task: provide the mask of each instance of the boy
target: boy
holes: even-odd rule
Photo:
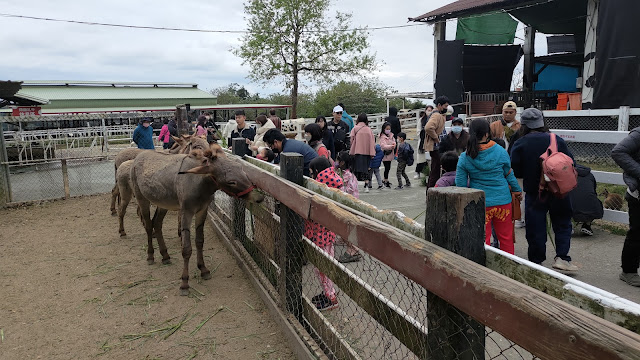
[[[406,135],[403,131],[397,134],[398,143],[397,158],[398,162],[397,171],[396,173],[398,181],[398,185],[395,190],[399,190],[403,189],[402,180],[403,176],[406,182],[405,186],[410,188],[411,184],[409,178],[405,171],[407,165],[412,165],[413,161],[413,150],[410,144],[406,143]]]
[[[371,160],[369,166],[369,175],[368,173],[369,181],[369,185],[371,188],[372,179],[374,173],[377,180],[378,186],[378,190],[383,189],[384,187],[381,176],[379,171],[382,161],[384,154],[379,144],[375,144],[375,156]]]
[[[269,163],[272,163],[275,158],[275,154],[274,153],[270,148],[266,147],[260,147],[258,150],[258,154],[256,155],[256,159],[265,161]]]
[[[442,154],[441,159],[441,166],[444,171],[444,173],[438,180],[435,185],[435,187],[444,187],[455,186],[456,169],[459,157],[455,151],[449,151]]]

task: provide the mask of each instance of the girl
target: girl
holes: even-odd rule
[[[169,144],[170,146],[171,135],[169,131],[168,124],[169,121],[166,119],[162,122],[164,123],[159,134],[158,139],[159,140],[163,142],[163,149],[168,149],[170,148]]]
[[[256,119],[256,123],[261,126],[256,130],[256,134],[253,141],[247,139],[247,143],[248,143],[253,153],[257,155],[259,148],[268,146],[263,140],[264,134],[270,129],[276,128],[272,120],[267,118],[266,115],[259,115]]]
[[[322,130],[318,124],[312,123],[314,124],[309,124],[304,127],[305,134],[304,136],[309,146],[313,148],[320,157],[324,157],[331,160],[331,155],[329,151],[322,141]]]
[[[457,187],[469,187],[485,191],[486,208],[485,217],[485,243],[490,246],[492,224],[500,243],[500,249],[514,255],[514,231],[511,213],[512,190],[518,198],[522,198],[521,189],[513,173],[509,156],[505,149],[490,140],[490,129],[489,122],[479,119],[473,121],[469,129],[470,137],[466,151],[461,154],[458,162],[455,182]]]
[[[305,223],[305,229],[304,236],[310,240],[321,249],[331,256],[334,256],[334,243],[336,239],[336,235],[321,225],[313,221],[307,220]],[[335,172],[331,164],[330,160],[324,157],[318,157],[310,162],[310,171],[313,179],[332,188],[339,188],[343,185],[343,181]],[[322,286],[323,290],[321,294],[312,297],[312,301],[316,306],[318,310],[329,310],[338,307],[338,302],[334,285],[330,279],[316,268],[314,270]]]
[[[343,181],[343,186],[341,190],[359,199],[358,184],[357,178],[351,171],[352,161],[353,163],[352,157],[347,150],[338,153],[336,162],[336,166],[339,168]],[[339,262],[344,263],[355,262],[360,261],[362,256],[357,248],[349,242],[338,238],[341,245],[343,245],[347,247],[346,251],[338,259]]]
[[[337,159],[336,158],[335,148],[333,135],[331,131],[327,127],[327,122],[324,116],[318,116],[314,122],[319,125],[322,131],[322,141],[325,146],[329,152],[333,160]]]
[[[200,115],[198,118],[195,136],[204,137],[206,138],[207,133],[206,126],[206,118],[204,115]]]
[[[384,176],[383,183],[387,188],[391,188],[391,184],[388,180],[389,173],[391,165],[391,162],[394,158],[394,151],[396,143],[393,133],[391,131],[391,125],[389,122],[385,122],[382,127],[382,131],[380,135],[379,142],[384,154],[383,158],[384,172]]]
[[[358,181],[364,181],[365,192],[369,192],[371,187],[368,174],[369,172],[369,164],[373,156],[375,156],[375,141],[372,130],[368,125],[368,119],[366,114],[362,113],[357,116],[357,123],[350,133],[350,137],[351,141],[349,154],[353,156],[353,169]]]

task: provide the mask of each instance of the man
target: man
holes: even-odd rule
[[[327,124],[327,127],[332,134],[334,139],[334,148],[336,154],[344,150],[350,150],[349,127],[342,119],[343,112],[343,108],[339,106],[335,106],[333,110],[333,120]]]
[[[445,115],[448,109],[449,103],[448,97],[444,96],[439,96],[434,102],[436,107],[425,126],[425,133],[424,150],[430,154],[431,160],[431,167],[427,185],[427,189],[434,186],[440,176],[440,155],[438,150],[441,140],[446,134],[444,130],[446,118]]]
[[[628,203],[629,225],[629,229],[626,235],[621,257],[622,267],[622,271],[619,276],[620,279],[630,285],[640,287],[640,277],[638,274],[638,268],[640,264],[640,153],[640,126],[631,131],[627,137],[625,138],[613,148],[611,155],[613,159],[624,171],[623,177],[624,181],[628,187],[625,196]]]
[[[232,143],[232,138],[244,138],[253,141],[255,137],[256,133],[255,129],[246,124],[246,118],[244,110],[237,110],[235,113],[235,119],[236,125],[233,129],[230,137],[228,140],[229,149],[231,149]],[[246,156],[252,156],[252,151],[247,145]]]
[[[145,117],[140,124],[136,128],[133,133],[132,139],[139,149],[149,149],[153,150],[155,149],[153,141],[153,130],[150,126],[151,120]]]
[[[390,123],[391,127],[391,131],[394,135],[394,137],[397,143],[397,135],[402,131],[401,128],[401,124],[399,119],[397,116],[398,110],[394,107],[390,107],[389,110],[389,116],[385,117],[385,121]]]
[[[276,129],[281,130],[281,119],[277,116],[276,115],[276,110],[274,109],[270,109],[269,113],[270,113],[269,119],[272,121],[276,128]]]
[[[339,106],[343,109],[342,118],[341,118],[349,127],[349,132],[352,130],[355,125],[354,126],[354,121],[352,117],[348,114],[344,105],[342,104],[344,103],[338,103],[338,107]]]
[[[451,131],[447,135],[443,137],[441,142],[439,145],[438,150],[441,155],[449,151],[454,151],[458,156],[466,150],[467,145],[469,138],[469,134],[463,127],[463,120],[460,118],[455,118],[452,120]]]
[[[514,134],[517,133],[521,126],[520,122],[516,120],[517,104],[512,101],[508,101],[503,105],[502,112],[503,117],[501,121],[495,121],[490,125],[491,133],[491,138],[496,139],[503,139],[508,149],[510,148],[511,140]]]
[[[264,135],[263,140],[272,150],[277,156],[274,161],[275,164],[278,164],[280,160],[279,154],[283,152],[289,152],[301,154],[304,162],[303,173],[306,176],[310,176],[309,166],[310,162],[318,156],[315,150],[305,143],[294,139],[287,139],[278,129],[269,129]]]

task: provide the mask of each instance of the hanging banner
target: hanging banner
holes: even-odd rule
[[[34,107],[18,107],[13,109],[12,111],[12,115],[15,116],[40,115],[41,115],[41,107],[37,107],[33,106]]]

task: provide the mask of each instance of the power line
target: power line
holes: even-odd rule
[[[106,23],[86,21],[63,19],[30,16],[13,14],[0,13],[0,16],[5,17],[26,19],[35,20],[68,23],[86,25],[125,28],[168,31],[196,32],[207,33],[227,33],[244,34],[249,33],[249,31],[243,30],[222,30],[200,29],[180,28],[153,26]],[[302,32],[311,33],[345,32],[356,31],[365,31],[380,30],[400,28],[420,26],[424,26],[424,24],[405,24],[403,25],[382,26],[374,27],[356,28],[344,29],[322,30],[305,30]]]

